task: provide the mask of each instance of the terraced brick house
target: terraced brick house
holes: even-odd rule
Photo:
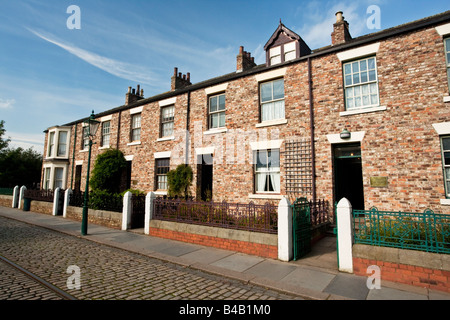
[[[310,199],[326,199],[332,204],[346,196],[356,209],[375,207],[384,210],[421,212],[426,208],[450,214],[450,11],[354,39],[341,11],[337,13],[330,46],[312,50],[300,36],[281,23],[265,45],[266,63],[257,66],[252,55],[241,47],[238,52],[235,72],[201,82],[192,84],[189,73],[183,74],[174,69],[170,91],[145,98],[141,87],[128,89],[124,104],[95,115],[101,123],[92,152],[92,161],[107,148],[117,148],[123,152],[129,165],[124,174],[123,188],[132,188],[164,195],[167,191],[167,172],[181,163],[189,163],[194,171],[193,194],[200,198],[234,202],[256,202],[277,201],[284,196],[304,196]],[[87,165],[87,140],[83,138],[83,119],[69,120],[68,124],[47,128],[42,178],[42,187],[52,189],[58,187],[84,190]]]

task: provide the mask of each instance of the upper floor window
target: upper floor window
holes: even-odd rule
[[[284,86],[284,79],[279,79],[273,81],[262,83],[260,86],[260,92],[261,114],[261,121],[265,121],[281,119],[285,118]]]
[[[102,123],[102,135],[101,146],[104,147],[108,147],[110,144],[110,127],[111,123],[110,121],[106,121]]]
[[[374,107],[379,106],[379,98],[376,59],[374,56],[356,61],[350,62],[344,64],[344,77],[346,110],[369,107]]]
[[[57,156],[59,157],[63,157],[67,155],[67,140],[68,132],[66,131],[61,131],[59,132],[58,143]]]
[[[83,132],[82,149],[84,150],[88,149],[89,145],[89,128],[90,127],[86,126],[84,127],[83,128]]]
[[[279,46],[277,47],[272,48],[269,50],[270,60],[270,65],[274,65],[282,62],[281,55],[281,47]]]
[[[173,136],[174,132],[174,115],[175,109],[174,105],[173,105],[161,108],[161,137],[168,137]]]
[[[47,152],[47,158],[53,158],[57,157],[60,158],[68,158],[68,147],[69,129],[60,130],[62,128],[57,128],[50,131],[49,132]]]
[[[54,146],[55,142],[55,132],[50,132],[49,135],[48,152],[47,156],[50,157],[54,156],[53,155]]]
[[[441,138],[442,159],[443,163],[444,179],[445,184],[446,196],[448,198],[450,198],[450,136],[446,136]]]
[[[295,42],[291,42],[284,45],[284,61],[288,61],[293,60],[296,58],[296,44]]]
[[[140,141],[141,137],[141,113],[132,115],[131,128],[131,140],[132,142],[136,141]]]
[[[209,98],[209,128],[211,129],[216,128],[225,127],[225,94],[221,94],[219,95],[213,96]]]
[[[449,90],[450,92],[450,38],[446,38],[445,41],[445,50],[446,54],[447,72],[448,80]]]

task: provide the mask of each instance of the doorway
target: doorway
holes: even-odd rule
[[[213,184],[213,154],[204,154],[202,155],[198,155],[197,160],[197,197],[204,201],[208,201],[212,200]]]
[[[345,197],[350,201],[353,209],[364,210],[364,192],[362,168],[361,148],[360,144],[346,144],[344,145],[336,145],[333,147],[334,167],[334,189],[335,201],[338,202]]]

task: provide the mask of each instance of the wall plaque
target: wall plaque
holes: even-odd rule
[[[387,187],[388,185],[388,177],[370,177],[370,183],[371,187]]]

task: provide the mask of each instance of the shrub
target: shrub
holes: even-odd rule
[[[170,170],[167,175],[168,183],[168,197],[181,197],[186,198],[190,196],[189,189],[192,183],[193,177],[193,173],[192,168],[186,164],[182,164],[177,166],[176,170]]]
[[[90,181],[90,187],[94,190],[104,190],[110,193],[120,193],[121,178],[123,169],[126,168],[126,162],[125,158],[123,154],[120,150],[110,148],[105,152],[99,155],[96,160]]]

